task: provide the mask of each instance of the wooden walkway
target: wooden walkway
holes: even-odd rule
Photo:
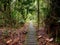
[[[35,28],[34,28],[32,23],[30,23],[28,32],[25,45],[37,45],[37,43],[36,32]]]

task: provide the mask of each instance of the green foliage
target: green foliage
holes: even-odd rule
[[[27,21],[25,20],[31,20],[29,19],[33,20],[37,20],[37,14],[36,16],[37,12],[37,0],[2,0],[4,1],[1,0],[0,3],[0,7],[1,5],[0,9],[1,7],[2,8],[4,12],[3,11],[3,16],[5,20],[6,21],[4,21],[6,25],[8,24],[12,26],[14,23],[14,25],[23,24]],[[44,0],[43,2],[43,0],[39,0],[39,4],[40,8],[39,7],[40,11],[40,16],[41,20],[43,20],[47,17],[44,16],[47,16],[50,10],[49,9],[50,9],[49,5],[49,2]],[[6,7],[6,11],[4,10]],[[31,15],[32,16],[29,15],[30,13]],[[5,4],[5,8],[4,6]],[[49,8],[48,8],[48,7],[49,7]]]
[[[22,19],[19,21],[22,25],[24,22],[24,20]]]

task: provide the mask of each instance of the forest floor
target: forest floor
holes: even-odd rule
[[[54,42],[54,38],[49,36],[46,32],[44,28],[45,27],[41,27],[37,32],[38,41],[38,45],[60,45]]]
[[[16,30],[13,29],[5,30],[5,27],[4,29],[0,29],[0,45],[57,45],[59,44],[55,43],[54,42],[53,36],[51,39],[49,36],[46,32],[44,28],[45,27],[40,27],[40,29],[38,30],[35,28],[32,22],[31,21],[28,25],[26,24],[22,27],[19,29],[14,29]],[[2,30],[3,30],[3,31],[2,32]]]
[[[28,27],[27,29],[28,25],[25,24],[24,26],[19,29],[7,28],[0,28],[0,45],[23,45],[23,43],[24,43],[27,31]]]

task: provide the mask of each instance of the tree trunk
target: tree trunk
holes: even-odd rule
[[[38,10],[37,12],[38,14],[37,18],[38,16],[38,31],[39,29],[39,20],[40,22],[39,17],[39,0],[37,0]]]

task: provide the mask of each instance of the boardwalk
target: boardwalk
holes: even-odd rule
[[[30,22],[29,28],[26,40],[26,44],[24,45],[37,45],[36,34],[36,32],[35,28],[34,28],[32,23]]]

